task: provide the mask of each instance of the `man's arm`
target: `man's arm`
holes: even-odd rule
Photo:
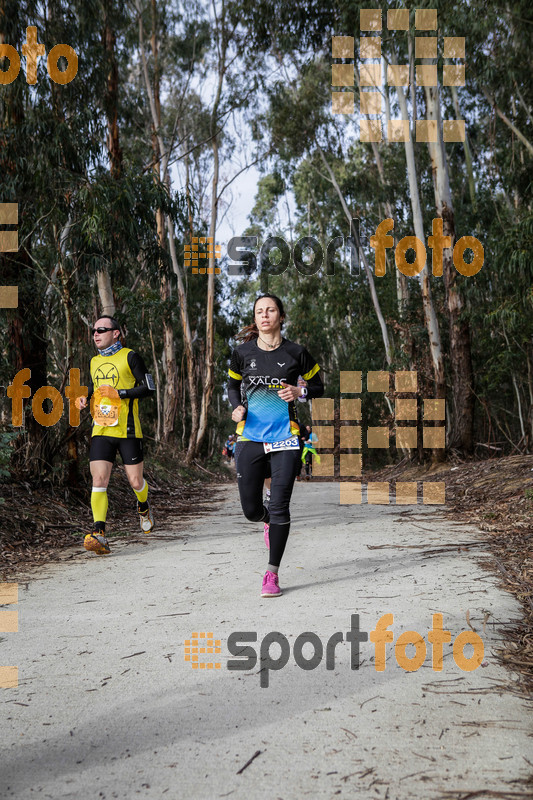
[[[139,399],[151,396],[155,391],[155,387],[152,376],[148,372],[143,359],[138,353],[131,351],[127,356],[128,365],[138,384],[130,389],[123,389],[119,390],[119,397],[124,398]]]

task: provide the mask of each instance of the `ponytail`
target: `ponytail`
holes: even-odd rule
[[[234,336],[234,339],[239,342],[244,343],[251,341],[258,338],[259,332],[255,320],[252,324],[244,327]]]

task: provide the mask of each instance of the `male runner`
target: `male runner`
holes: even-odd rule
[[[103,316],[97,320],[92,331],[98,354],[91,359],[88,397],[79,397],[76,404],[83,409],[95,394],[95,406],[100,403],[100,415],[96,418],[110,424],[93,423],[92,438],[89,457],[93,482],[91,500],[94,523],[92,533],[85,535],[84,548],[99,554],[108,554],[110,550],[105,534],[106,517],[108,505],[107,490],[113,464],[118,450],[122,458],[128,480],[137,498],[141,531],[148,533],[153,529],[153,517],[147,501],[148,485],[143,476],[143,438],[138,412],[138,400],[152,395],[155,389],[152,377],[149,373],[141,356],[121,343],[119,325],[113,317]],[[119,405],[118,413],[112,412]]]

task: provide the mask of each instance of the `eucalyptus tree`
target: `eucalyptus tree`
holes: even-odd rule
[[[470,328],[474,298],[486,308],[485,320],[492,319],[490,304],[499,302],[493,293],[483,294],[488,269],[509,270],[507,262],[488,258],[489,253],[500,254],[491,233],[498,220],[510,219],[512,227],[527,219],[526,204],[530,209],[532,121],[532,83],[530,70],[524,69],[529,57],[531,22],[529,4],[522,0],[515,3],[497,3],[486,6],[476,2],[459,5],[449,2],[438,3],[438,36],[466,36],[466,87],[445,87],[439,91],[416,86],[414,63],[415,51],[412,25],[408,34],[385,29],[389,5],[378,3],[384,25],[380,34],[384,64],[407,63],[411,77],[409,93],[384,87],[383,111],[386,123],[393,116],[411,120],[411,141],[405,143],[405,168],[409,181],[408,197],[417,238],[425,241],[424,230],[431,229],[432,218],[441,216],[452,240],[456,229],[484,241],[486,257],[483,277],[468,278],[456,275],[450,250],[445,251],[443,286],[433,279],[430,286],[427,267],[420,275],[427,336],[437,394],[443,396],[445,379],[451,390],[449,444],[464,452],[471,452],[474,445],[474,396],[476,379],[472,367],[472,348],[478,349]],[[359,12],[369,4],[338,1],[326,6],[312,2],[300,4],[249,2],[246,12],[251,30],[250,57],[259,49],[273,59],[287,62],[288,77],[281,89],[291,99],[290,79],[305,61],[317,63],[330,52],[331,35],[353,35],[357,43],[360,33]],[[429,147],[414,144],[416,120],[466,118],[465,143],[429,143]],[[387,126],[383,142],[363,145],[373,152],[385,191],[394,183],[387,176],[392,152],[401,146],[387,141]],[[288,122],[294,126],[300,125],[302,141],[309,142],[309,130],[325,97],[316,91],[316,107],[301,114]],[[519,416],[526,397],[519,374],[509,384],[515,387],[515,405]],[[484,179],[490,180],[496,220],[486,213]],[[428,177],[433,185],[433,200],[428,193]],[[324,79],[323,89],[329,93],[329,78]],[[398,302],[400,307],[403,294],[399,285]],[[447,325],[442,327],[441,308]],[[439,74],[444,63],[438,59]],[[529,349],[523,345],[524,358]]]
[[[222,0],[210,4],[198,3],[188,8],[177,3],[165,6],[164,12],[171,25],[161,27],[154,24],[161,7],[151,0],[149,6],[141,0],[135,0],[139,38],[139,51],[144,88],[147,95],[152,127],[158,150],[156,162],[162,181],[170,194],[173,180],[178,180],[186,196],[188,219],[183,240],[206,232],[210,242],[215,243],[222,196],[237,174],[250,166],[245,166],[223,182],[221,175],[229,170],[235,145],[230,131],[232,116],[247,106],[254,94],[255,80],[249,81],[239,68],[240,41],[246,35],[240,23],[239,2]],[[187,365],[191,420],[187,461],[191,461],[199,451],[208,430],[209,414],[215,383],[215,341],[214,320],[217,289],[214,247],[209,255],[206,279],[205,330],[202,350],[195,349],[187,295],[187,279],[179,259],[177,236],[172,220],[167,215],[165,237],[173,270],[177,280],[179,305]],[[210,152],[210,197],[207,214],[203,215],[202,200],[206,185],[194,199],[191,193],[191,171],[206,163],[206,152]],[[145,28],[151,15],[151,62],[147,59]],[[166,84],[166,96],[164,101],[159,96],[159,79]],[[166,58],[158,63],[156,56],[161,48],[166,51]],[[177,62],[172,63],[171,55],[179,55]],[[180,160],[184,162],[185,171],[179,169]],[[197,375],[201,376],[201,386],[197,385]],[[184,60],[187,64],[186,70],[181,67]],[[179,168],[172,172],[172,163]]]
[[[22,71],[16,81],[0,87],[1,128],[0,155],[2,199],[19,203],[19,252],[1,254],[3,282],[19,285],[19,307],[6,312],[8,382],[15,371],[29,366],[31,396],[40,386],[53,385],[60,389],[68,382],[68,370],[75,365],[86,374],[90,321],[100,315],[99,302],[116,301],[117,317],[125,312],[120,296],[138,284],[139,258],[143,252],[153,252],[154,239],[152,231],[153,208],[162,202],[175,220],[179,215],[177,202],[163,194],[130,158],[121,159],[120,123],[129,100],[124,99],[119,66],[122,62],[129,18],[110,2],[85,2],[19,3],[7,1],[0,6],[0,32],[4,41],[12,42],[20,50],[27,26],[34,25],[47,53],[58,42],[67,42],[78,54],[78,75],[64,86],[49,79],[43,57],[38,63],[36,84],[29,86]],[[17,465],[37,478],[50,470],[55,456],[67,449],[67,462],[74,482],[77,464],[76,433],[63,422],[47,429],[35,422],[28,402],[24,431],[17,443]],[[110,276],[106,298],[100,295],[102,273]]]

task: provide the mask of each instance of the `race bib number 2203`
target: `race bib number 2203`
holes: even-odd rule
[[[266,453],[275,452],[285,450],[299,449],[299,441],[297,436],[292,436],[290,438],[276,442],[270,443],[263,443],[264,451]]]

